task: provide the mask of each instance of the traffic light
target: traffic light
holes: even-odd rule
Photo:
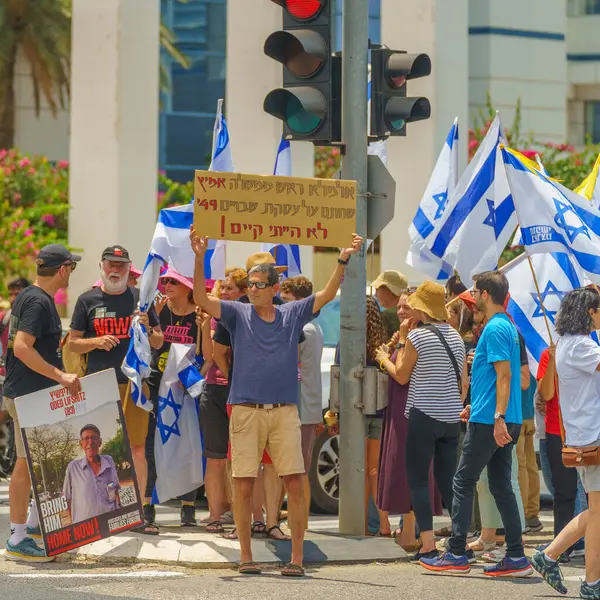
[[[406,136],[406,123],[429,119],[431,112],[431,107],[428,99],[423,97],[407,97],[407,80],[428,76],[431,72],[431,60],[427,54],[408,54],[403,51],[397,51],[386,48],[380,48],[371,50],[371,77],[372,81],[371,104],[371,136],[381,139],[385,139],[389,136]]]
[[[263,107],[266,112],[283,121],[286,139],[311,141],[324,145],[332,141],[339,141],[341,132],[341,58],[332,56],[332,0],[271,0],[283,8],[283,30],[272,33],[264,43],[264,54],[283,64],[283,87],[272,91],[265,98]]]

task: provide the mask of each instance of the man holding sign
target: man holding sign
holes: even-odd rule
[[[291,562],[282,569],[282,576],[303,576],[303,545],[305,522],[305,503],[302,478],[304,470],[301,442],[301,425],[298,413],[298,339],[303,327],[327,304],[335,298],[351,255],[359,251],[363,242],[361,236],[353,235],[351,246],[341,251],[337,266],[324,289],[302,300],[277,306],[272,303],[279,290],[279,273],[272,264],[259,264],[249,270],[248,293],[250,304],[224,301],[206,294],[204,268],[204,260],[209,238],[199,238],[192,226],[190,236],[192,249],[196,255],[194,279],[194,299],[198,305],[221,323],[231,333],[236,371],[229,399],[232,408],[230,431],[233,476],[235,484],[234,517],[241,548],[240,573],[257,575],[261,569],[252,561],[251,544],[251,497],[265,447],[279,476],[283,478],[288,496],[288,510],[292,541]]]
[[[38,530],[38,522],[35,505],[33,506],[30,522],[26,524],[31,484],[20,426],[14,402],[15,398],[53,386],[57,382],[67,388],[72,396],[80,392],[80,383],[77,375],[63,373],[60,345],[62,330],[61,322],[54,301],[54,296],[58,290],[68,286],[70,275],[81,257],[71,254],[63,245],[51,244],[41,249],[36,260],[37,277],[34,283],[19,294],[12,308],[9,333],[6,367],[7,371],[4,389],[5,405],[14,422],[17,459],[10,483],[10,509],[11,537],[7,544],[5,555],[7,559],[34,562],[52,561],[30,536]]]

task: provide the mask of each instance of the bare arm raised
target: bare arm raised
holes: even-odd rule
[[[201,238],[196,233],[193,224],[190,229],[190,240],[192,249],[195,255],[194,282],[194,300],[197,305],[211,316],[217,319],[221,319],[221,302],[217,297],[207,294],[206,289],[204,267],[204,260],[208,244],[208,237]]]

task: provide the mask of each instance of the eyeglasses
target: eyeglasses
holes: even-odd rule
[[[71,272],[75,270],[77,266],[77,263],[75,262],[67,262],[69,263],[65,263],[61,266],[66,266],[71,267]]]
[[[94,442],[98,442],[101,439],[100,436],[96,435],[91,435],[93,436],[85,436],[80,439],[84,442],[88,442],[90,441]]]
[[[268,287],[272,287],[272,285],[266,282],[260,282],[262,281],[255,282],[249,281],[248,284],[248,288],[252,288],[255,287],[260,290],[266,289]]]
[[[161,281],[164,285],[178,285],[181,283],[175,279],[171,278],[162,278]]]

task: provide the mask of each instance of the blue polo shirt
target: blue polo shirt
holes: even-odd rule
[[[497,379],[494,363],[509,360],[511,373],[510,395],[506,415],[506,423],[522,424],[522,402],[520,380],[520,369],[521,363],[519,337],[515,327],[506,314],[498,313],[491,318],[486,325],[477,346],[472,368],[471,391],[471,411],[470,422],[493,425],[496,408],[496,385]]]

